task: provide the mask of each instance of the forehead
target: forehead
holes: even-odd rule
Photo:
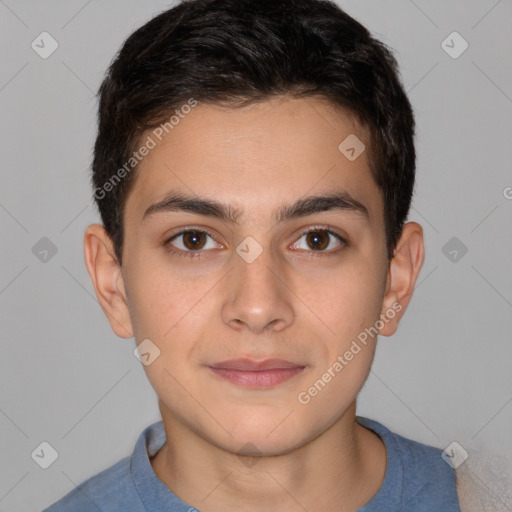
[[[126,202],[125,212],[133,221],[140,220],[148,206],[160,200],[173,191],[215,199],[237,207],[242,213],[242,220],[251,214],[261,217],[266,212],[275,211],[275,206],[296,200],[300,197],[342,189],[367,206],[370,217],[379,215],[382,210],[382,199],[369,169],[368,134],[350,115],[321,98],[313,97],[298,99],[279,97],[244,107],[225,107],[200,103],[184,115],[165,131],[147,130],[140,139],[142,143],[149,137],[155,142],[154,146],[138,165],[135,180]]]

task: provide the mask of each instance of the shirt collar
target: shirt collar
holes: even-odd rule
[[[146,510],[153,512],[189,512],[192,508],[181,500],[158,478],[151,465],[150,458],[157,453],[160,448],[166,443],[166,437],[165,430],[162,421],[158,421],[148,427],[140,434],[130,461],[130,469],[133,481],[140,498]]]
[[[158,478],[151,465],[150,460],[166,442],[166,433],[161,420],[146,428],[139,436],[130,463],[130,470],[134,484],[144,507],[152,512],[162,512],[171,510],[177,512],[189,512],[192,507],[181,500]],[[379,506],[386,504],[390,506],[400,503],[402,491],[403,471],[402,464],[393,446],[394,440],[391,432],[385,426],[374,420],[362,417],[356,415],[356,421],[363,426],[371,430],[382,439],[385,445],[387,461],[384,480],[380,488],[371,500],[361,508],[359,512],[370,512],[377,500]]]

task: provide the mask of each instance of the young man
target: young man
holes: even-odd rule
[[[326,0],[188,0],[152,19],[128,38],[100,88],[99,127],[93,162],[94,193],[104,225],[91,225],[85,233],[85,259],[98,299],[117,336],[135,339],[148,377],[158,397],[162,420],[143,431],[132,456],[90,479],[47,510],[52,512],[93,511],[321,511],[326,512],[459,511],[454,472],[441,458],[441,451],[394,434],[379,422],[356,416],[356,398],[370,371],[378,334],[392,336],[411,298],[424,258],[422,227],[406,220],[413,190],[415,168],[414,119],[391,52],[356,21]]]

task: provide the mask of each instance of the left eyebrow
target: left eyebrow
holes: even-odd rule
[[[183,211],[216,218],[231,224],[238,224],[243,211],[233,206],[224,204],[212,199],[198,197],[181,193],[172,193],[160,201],[151,205],[145,210],[141,223],[157,213],[168,212],[178,212]],[[354,198],[346,191],[342,190],[332,194],[317,196],[311,196],[303,198],[290,205],[285,205],[280,207],[271,214],[274,222],[279,223],[325,211],[336,210],[348,211],[360,215],[368,221],[369,217],[368,209],[359,201]]]
[[[360,202],[354,198],[346,191],[340,191],[334,194],[319,196],[310,196],[299,200],[291,205],[282,207],[272,214],[276,223],[280,223],[289,220],[298,218],[325,211],[336,210],[341,210],[356,213],[362,215],[367,221],[369,217],[368,209]]]

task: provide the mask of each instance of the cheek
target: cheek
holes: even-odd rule
[[[375,326],[380,314],[382,299],[379,271],[368,265],[352,265],[349,272],[330,273],[329,286],[320,291],[310,289],[308,300],[317,304],[317,309],[325,325],[329,327],[323,340],[326,351],[317,363],[296,397],[297,407],[325,428],[331,425],[338,417],[340,411],[345,411],[356,398],[368,376],[375,352],[377,336]]]
[[[210,341],[208,337],[213,323],[212,293],[219,276],[192,276],[189,272],[185,275],[164,265],[146,264],[138,268],[132,268],[132,275],[137,277],[130,283],[130,313],[135,337],[138,342],[148,339],[157,346],[158,358],[144,369],[150,382],[160,397],[173,396],[180,397],[184,388],[192,389],[195,383],[193,377],[201,358],[204,343]],[[180,407],[178,397],[175,407]]]
[[[315,270],[296,281],[296,294],[310,309],[310,317],[316,316],[316,322],[328,338],[332,340],[332,347],[339,350],[366,328],[374,324],[379,318],[382,304],[383,292],[381,284],[382,279],[382,271],[379,265],[369,259],[365,260],[354,257],[352,262],[348,257],[344,263],[328,269]]]
[[[146,263],[131,269],[131,275],[136,276],[130,283],[129,290],[130,301],[129,305],[136,339],[148,338],[158,340],[162,343],[166,344],[170,343],[180,329],[196,315],[201,308],[200,300],[214,284],[213,277],[195,277],[191,275],[186,276],[164,265],[153,265]]]

